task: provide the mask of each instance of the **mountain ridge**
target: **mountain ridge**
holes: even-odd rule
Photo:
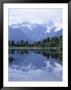
[[[45,24],[46,25],[42,24],[36,24],[38,23],[32,24],[28,22],[28,23],[23,22],[25,23],[19,24],[14,24],[10,26],[9,27],[9,40],[13,40],[17,41],[18,40],[22,40],[32,42],[33,42],[37,41],[35,42],[40,41],[43,39],[44,39],[48,37],[52,38],[53,37],[57,37],[61,35],[62,35],[62,29],[63,31],[62,27],[60,30],[56,31],[54,30],[57,29],[54,25],[54,29],[53,27],[51,28],[50,26],[50,33],[48,29],[49,26]],[[46,32],[47,31],[49,32]]]

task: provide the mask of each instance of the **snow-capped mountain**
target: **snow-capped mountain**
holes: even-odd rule
[[[17,41],[22,40],[27,41],[27,39],[30,43],[31,40],[23,33],[22,32],[20,29],[20,28],[9,27],[9,40],[13,40]]]
[[[55,36],[56,37],[60,36],[61,34],[62,36],[62,27],[59,28],[59,27],[52,26],[47,24],[40,24],[34,23],[34,24],[27,22],[25,22],[21,24],[14,24],[10,26],[9,27],[9,40],[16,40],[14,41],[19,40],[25,40],[26,42],[26,40],[30,42],[32,42],[36,41],[36,42],[48,37],[50,37],[50,38]]]

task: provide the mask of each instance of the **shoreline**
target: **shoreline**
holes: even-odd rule
[[[58,47],[9,47],[9,49],[50,49],[48,50],[53,49],[57,50],[55,49],[61,49]]]

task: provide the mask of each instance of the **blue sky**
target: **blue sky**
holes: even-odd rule
[[[9,25],[14,24],[25,22],[35,23],[39,23],[39,24],[43,23],[47,23],[48,21],[52,21],[56,20],[58,22],[62,23],[62,9],[61,8],[59,9],[22,9],[24,8],[20,9],[17,9],[9,8],[9,13],[8,11],[9,15],[8,13],[9,17]]]

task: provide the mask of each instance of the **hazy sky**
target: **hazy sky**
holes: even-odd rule
[[[56,20],[61,23],[62,21],[62,9],[22,9],[24,8],[20,9],[11,9],[13,8],[9,9],[9,13],[8,11],[9,15],[8,13],[9,17],[9,25],[19,23],[26,22],[37,23],[41,23],[39,24],[43,23],[46,23],[51,20]]]

